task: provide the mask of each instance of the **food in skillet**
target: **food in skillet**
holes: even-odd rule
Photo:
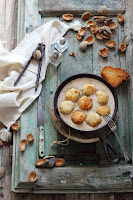
[[[80,108],[80,109],[85,110],[90,110],[91,109],[93,105],[92,100],[91,98],[84,96],[82,97],[78,100],[78,104]]]
[[[108,94],[102,90],[98,90],[96,93],[96,95],[98,103],[102,104],[106,104],[108,102],[108,98],[109,98]]]
[[[110,114],[110,110],[109,106],[103,105],[104,106],[99,106],[97,109],[97,113],[102,116],[109,115]]]
[[[60,112],[64,114],[70,114],[73,110],[75,106],[75,105],[72,101],[66,100],[65,100],[61,102],[60,107]]]
[[[85,114],[83,112],[79,111],[75,111],[72,116],[71,118],[73,122],[73,123],[78,124],[82,124],[85,119]]]
[[[83,94],[88,96],[89,95],[94,94],[96,91],[96,89],[94,85],[92,84],[86,84],[85,86],[84,84],[83,90]]]
[[[80,94],[79,90],[78,90],[75,88],[71,88],[67,90],[65,95],[66,99],[72,101],[72,102],[76,102],[79,96],[79,92]]]
[[[94,112],[91,112],[86,116],[85,120],[88,125],[92,127],[94,127],[101,123],[102,119],[101,119],[100,115]]]

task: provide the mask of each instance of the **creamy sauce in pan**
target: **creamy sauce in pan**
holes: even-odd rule
[[[78,89],[80,92],[79,98],[83,96],[82,91],[83,88],[86,83],[90,83],[94,85],[96,89],[97,90],[101,90],[105,91],[108,95],[109,97],[108,101],[106,105],[110,107],[110,115],[108,116],[112,116],[113,112],[114,112],[115,104],[113,95],[109,88],[103,83],[98,80],[91,78],[80,78],[73,80],[65,85],[63,89],[61,91],[58,97],[58,108],[60,115],[65,122],[72,127],[79,130],[90,131],[95,130],[104,126],[105,126],[106,123],[102,116],[101,115],[102,121],[99,125],[95,127],[91,127],[84,121],[82,124],[78,125],[73,123],[71,119],[72,114],[77,110],[79,110],[83,112],[86,116],[89,112],[96,112],[96,109],[100,106],[102,105],[97,102],[96,94],[90,95],[89,96],[91,99],[92,97],[93,106],[90,110],[86,111],[83,110],[79,108],[78,103],[78,101],[76,101],[74,110],[70,114],[66,114],[66,115],[61,113],[60,110],[60,104],[63,100],[67,100],[65,98],[65,93],[68,89],[73,87],[74,88]]]

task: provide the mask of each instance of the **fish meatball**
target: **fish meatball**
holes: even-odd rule
[[[96,93],[98,103],[102,104],[106,104],[108,101],[109,97],[107,93],[102,90],[98,90]]]
[[[71,118],[73,122],[73,123],[78,124],[82,124],[84,122],[85,118],[85,114],[83,112],[79,111],[75,111],[72,116]]]
[[[78,90],[75,88],[71,88],[67,90],[65,95],[66,99],[72,101],[72,102],[76,102],[79,96],[79,92],[80,94],[79,90]]]
[[[109,106],[103,105],[104,106],[99,106],[97,109],[97,113],[102,116],[109,115],[110,114],[110,110]]]
[[[92,99],[88,97],[84,96],[80,98],[78,102],[78,104],[80,108],[80,109],[85,110],[90,110],[92,107],[93,106]]]
[[[86,122],[89,126],[94,127],[100,124],[102,120],[99,114],[95,113],[96,112],[92,112],[88,114],[85,119]]]
[[[83,94],[86,95],[91,95],[95,93],[96,91],[96,89],[94,85],[92,84],[86,84],[83,88]]]
[[[70,114],[73,110],[75,106],[75,105],[72,101],[66,100],[65,100],[61,102],[60,107],[60,112],[64,114]]]

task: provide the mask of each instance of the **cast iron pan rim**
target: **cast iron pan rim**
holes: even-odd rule
[[[72,129],[82,133],[86,132],[93,133],[97,131],[99,132],[104,130],[108,126],[107,124],[104,126],[98,129],[90,131],[86,131],[77,129],[72,127],[65,122],[60,115],[58,109],[58,105],[57,103],[58,97],[60,93],[63,88],[67,83],[72,81],[73,80],[80,78],[85,78],[85,77],[89,78],[93,78],[102,82],[110,89],[114,97],[115,104],[115,108],[112,116],[111,119],[115,119],[114,118],[117,112],[118,108],[118,101],[116,92],[114,87],[113,87],[104,79],[103,78],[93,74],[84,73],[82,74],[77,74],[70,77],[64,80],[58,87],[55,93],[54,98],[54,110],[55,114],[63,123]]]

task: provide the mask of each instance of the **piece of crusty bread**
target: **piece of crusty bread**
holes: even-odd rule
[[[116,88],[117,87],[123,82],[121,81],[126,81],[129,76],[130,78],[130,74],[126,72],[125,71],[125,70],[118,68],[114,68],[110,66],[106,66],[102,69],[101,74],[101,76],[107,81],[114,87]]]

